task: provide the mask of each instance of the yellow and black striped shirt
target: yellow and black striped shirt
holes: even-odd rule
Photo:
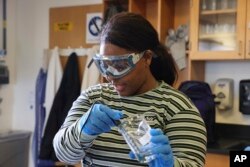
[[[151,127],[163,129],[164,134],[168,136],[174,156],[175,161],[174,166],[177,167],[179,166],[200,167],[204,166],[205,161],[206,145],[207,140],[206,135],[206,131],[204,123],[197,109],[190,100],[182,93],[161,81],[161,84],[157,88],[139,95],[126,97],[120,97],[112,85],[108,83],[101,84],[93,86],[82,92],[78,99],[73,104],[61,128],[56,135],[53,143],[56,154],[59,160],[69,164],[74,164],[82,160],[82,161],[85,166],[103,167],[122,167],[147,166],[147,164],[140,164],[135,160],[131,160],[128,155],[130,150],[122,136],[118,133],[116,126],[108,133],[104,133],[98,136],[85,136],[81,135],[80,130],[79,119],[84,115],[86,118],[90,111],[89,110],[93,103],[100,101],[111,108],[122,111],[125,116],[132,116],[136,114],[144,114]]]

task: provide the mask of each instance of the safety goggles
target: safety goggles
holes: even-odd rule
[[[115,56],[111,56],[113,55],[108,56],[97,54],[93,57],[93,59],[97,67],[103,76],[110,76],[114,78],[120,78],[124,76],[129,73],[132,69],[134,69],[136,64],[143,56],[145,52],[144,50],[143,52],[139,53],[132,53],[123,55]]]

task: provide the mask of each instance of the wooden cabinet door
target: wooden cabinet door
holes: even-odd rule
[[[250,59],[250,10],[249,12],[250,8],[250,1],[247,1],[247,13],[246,28],[246,50],[245,55],[246,59]]]
[[[216,5],[212,8],[212,0],[207,1],[203,0],[192,0],[191,8],[190,29],[190,37],[191,45],[190,56],[191,60],[218,60],[241,59],[245,59],[245,42],[246,8],[247,0],[232,0],[228,1],[229,4],[225,7],[221,7],[221,1],[215,1]]]

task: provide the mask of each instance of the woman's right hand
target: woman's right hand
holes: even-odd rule
[[[81,128],[81,132],[84,134],[91,135],[98,135],[102,133],[109,132],[111,129],[111,127],[115,126],[115,120],[118,120],[122,118],[123,114],[121,111],[115,110],[114,110],[103,104],[95,104],[91,107],[90,112],[90,113],[87,119],[85,116],[82,117],[80,121]]]

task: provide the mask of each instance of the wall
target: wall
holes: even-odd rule
[[[206,65],[206,76],[205,80],[211,85],[212,89],[217,79],[222,78],[230,78],[234,80],[234,92],[233,109],[228,111],[217,111],[216,114],[216,122],[223,123],[242,124],[246,125],[250,125],[250,115],[245,115],[240,112],[239,111],[239,84],[240,80],[245,79],[250,79],[250,61],[223,61],[219,62],[207,62]]]
[[[16,82],[16,67],[15,69],[16,63],[16,52],[15,47],[16,47],[15,43],[16,39],[16,21],[15,23],[16,17],[16,4],[14,0],[8,0],[7,3],[7,24],[8,28],[7,33],[7,54],[4,58],[5,61],[7,66],[8,66],[10,78],[9,77],[10,83],[5,85],[0,85],[0,96],[3,100],[1,104],[0,105],[0,131],[6,130],[7,129],[11,129],[12,125],[13,106],[15,105],[14,98],[14,89]]]

